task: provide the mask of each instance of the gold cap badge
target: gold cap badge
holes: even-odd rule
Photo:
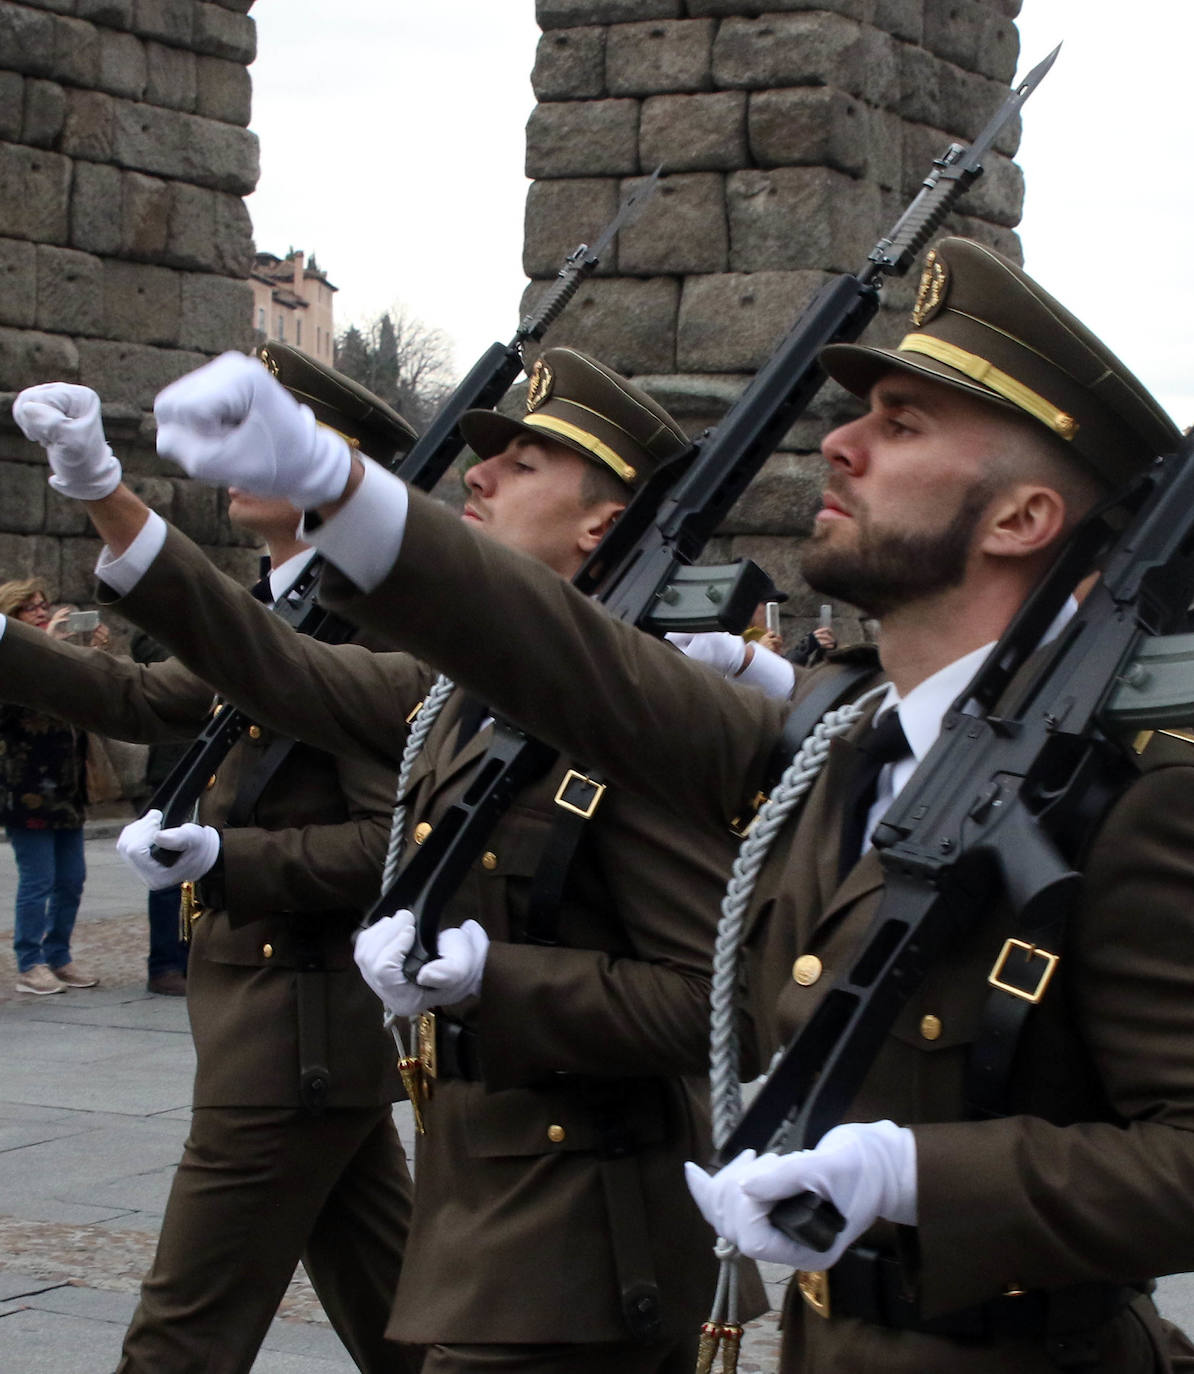
[[[540,358],[535,363],[530,374],[526,399],[526,408],[528,413],[535,411],[545,403],[551,394],[554,378],[551,368]]]
[[[945,263],[940,260],[935,248],[928,255],[919,285],[917,297],[911,315],[912,323],[919,328],[932,319],[942,305],[948,280],[948,273]]]

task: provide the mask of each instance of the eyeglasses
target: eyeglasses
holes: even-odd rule
[[[20,615],[28,614],[33,612],[45,610],[49,609],[49,604],[42,596],[21,605],[16,608],[15,614]]]

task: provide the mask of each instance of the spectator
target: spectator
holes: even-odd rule
[[[18,992],[42,995],[95,986],[98,980],[82,971],[72,960],[70,945],[85,878],[83,835],[87,741],[85,734],[58,720],[31,709],[0,705],[0,811],[19,871],[13,930]],[[36,578],[0,584],[0,611],[46,631],[51,625],[51,611],[42,585]]]

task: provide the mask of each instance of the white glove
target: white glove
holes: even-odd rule
[[[670,632],[664,637],[690,658],[704,664],[725,677],[733,677],[742,667],[746,650],[746,642],[739,636],[724,632],[690,633]]]
[[[414,943],[415,929],[413,914],[405,909],[380,920],[357,935],[353,954],[363,977],[389,1010],[408,1019],[436,1006],[451,1006],[479,992],[489,945],[489,937],[478,923],[469,919],[461,927],[442,930],[438,936],[437,957],[419,970],[414,985],[407,980],[402,966]]]
[[[167,386],[155,399],[158,454],[179,464],[193,478],[214,485],[233,485],[261,497],[282,497],[300,509],[310,509],[337,500],[343,493],[352,466],[349,446],[339,435],[317,423],[311,409],[298,403],[258,360],[231,351]]]
[[[807,1271],[832,1267],[847,1247],[880,1218],[914,1226],[917,1213],[916,1150],[914,1133],[889,1121],[841,1125],[828,1132],[815,1149],[783,1155],[767,1154],[756,1158],[755,1151],[745,1151],[712,1177],[691,1162],[685,1166],[688,1186],[702,1214],[719,1235],[736,1245],[747,1258],[777,1262]],[[792,1241],[770,1223],[768,1213],[777,1202],[809,1190],[833,1202],[846,1221],[830,1250],[817,1251]]]
[[[791,694],[795,684],[795,669],[784,657],[755,641],[751,659],[735,678],[735,682],[760,689],[766,696],[779,700],[786,700]]]
[[[121,465],[106,441],[101,421],[99,396],[92,389],[63,382],[52,382],[21,390],[13,405],[13,418],[27,438],[42,445],[46,450],[51,470],[50,485],[68,498],[91,501],[105,498],[120,484],[122,474]]]
[[[150,890],[160,890],[188,881],[196,881],[210,871],[220,854],[220,831],[210,826],[188,823],[175,828],[161,829],[162,812],[155,809],[147,812],[144,816],[124,827],[115,846],[120,857],[142,880]],[[150,855],[152,845],[179,852],[180,858],[171,866],[164,866]]]

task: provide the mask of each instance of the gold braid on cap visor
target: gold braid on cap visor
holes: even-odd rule
[[[541,428],[561,435],[579,444],[609,466],[619,478],[628,484],[632,484],[636,476],[636,469],[621,458],[614,450],[590,433],[575,425],[555,417],[538,413],[525,416],[523,423],[529,426]]]
[[[951,367],[1000,395],[1065,439],[1072,440],[1079,430],[1079,424],[1071,415],[1059,410],[1043,397],[981,357],[932,335],[920,333],[907,335],[901,340],[897,351],[923,354]]]

